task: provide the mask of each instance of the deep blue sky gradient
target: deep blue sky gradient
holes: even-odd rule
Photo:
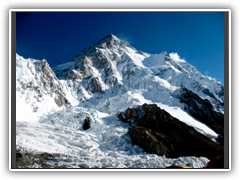
[[[46,59],[51,67],[55,66],[61,62],[65,62],[69,61],[84,48],[88,48],[109,34],[113,34],[120,38],[127,40],[135,48],[151,54],[158,54],[166,51],[167,53],[176,52],[183,58],[198,69],[202,74],[210,76],[217,79],[223,86],[224,82],[224,12],[17,12],[16,23],[16,29],[17,53],[25,58]]]

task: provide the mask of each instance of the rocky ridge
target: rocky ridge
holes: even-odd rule
[[[202,99],[196,94],[186,88],[182,88],[181,90],[181,94],[176,97],[179,98],[180,102],[184,104],[185,105],[184,109],[187,111],[194,117],[207,125],[212,129],[219,134],[219,135],[224,136],[224,114],[221,113],[216,111],[215,110],[209,100],[205,99],[204,100]]]
[[[167,112],[159,107],[155,104],[144,104],[141,106],[137,106],[132,108],[128,108],[125,112],[120,112],[118,116],[121,120],[132,125],[129,130],[129,134],[131,138],[133,144],[136,144],[143,148],[147,152],[157,154],[162,156],[163,155],[170,158],[174,158],[182,156],[194,156],[198,157],[203,156],[211,159],[219,155],[223,155],[223,147],[201,134],[191,127],[172,116]]]
[[[24,100],[26,104],[29,104],[32,108],[32,112],[37,112],[40,105],[44,100],[51,99],[56,103],[58,107],[63,107],[61,106],[67,107],[71,106],[70,102],[69,102],[63,89],[62,85],[50,67],[46,60],[41,60],[25,59],[17,54],[16,64],[17,68],[16,87],[16,93]]]
[[[161,54],[149,54],[137,50],[126,41],[122,40],[111,34],[110,34],[91,47],[84,49],[69,62],[62,63],[54,67],[53,70],[58,78],[65,81],[69,89],[75,94],[75,98],[81,102],[96,98],[113,97],[117,94],[122,94],[128,91],[141,91],[151,84],[155,84],[157,90],[161,90],[165,93],[170,93],[182,87],[186,87],[191,91],[199,96],[203,99],[208,99],[211,103],[216,111],[224,113],[224,88],[218,83],[202,75],[199,71],[184,60],[176,60],[170,53],[170,55],[165,52]]]

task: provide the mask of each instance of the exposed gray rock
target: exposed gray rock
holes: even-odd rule
[[[101,83],[99,79],[100,78],[92,78],[90,83],[92,86],[91,85],[91,89],[92,87],[91,92],[100,92],[100,93],[104,92],[104,88]]]
[[[198,157],[202,156],[204,157],[213,158],[219,155],[223,155],[223,147],[206,137],[198,132],[193,128],[182,122],[177,119],[164,110],[159,108],[156,104],[145,104],[141,106],[137,106],[133,108],[129,108],[124,112],[119,113],[118,117],[123,121],[131,124],[132,126],[129,131],[129,134],[132,140],[133,144],[136,144],[143,148],[147,152],[165,156],[171,158],[175,158],[181,156],[194,156]]]
[[[76,70],[72,70],[67,74],[66,79],[67,81],[69,79],[74,81],[80,79],[81,80],[83,78],[81,74],[77,71]]]
[[[55,100],[56,104],[60,107],[63,106],[70,107],[71,105],[69,101],[67,99],[63,94],[64,93],[58,93],[55,98]]]

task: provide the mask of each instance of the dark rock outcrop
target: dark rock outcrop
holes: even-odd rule
[[[160,155],[166,155],[164,156],[169,157],[171,156],[171,152],[174,151],[173,145],[172,144],[166,137],[166,136],[151,129],[139,126],[133,126],[129,131],[130,136],[132,140],[133,144],[136,144],[143,148],[146,151],[150,153],[152,153]]]
[[[90,128],[90,121],[88,116],[84,121],[83,128],[83,130],[86,130]]]
[[[130,123],[133,124],[139,117],[137,113],[137,110],[135,109],[128,108],[125,112],[125,113],[122,112],[118,115],[121,120],[126,123]]]
[[[177,119],[164,110],[159,108],[156,104],[145,104],[141,106],[137,106],[133,108],[129,108],[124,112],[119,113],[119,118],[123,121],[132,124],[132,126],[129,130],[129,134],[133,143],[140,146],[147,152],[165,156],[171,158],[176,158],[180,156],[194,156],[198,157],[203,156],[211,159],[219,155],[223,155],[223,147],[206,137],[197,131],[193,128],[182,122]]]
[[[209,127],[221,136],[223,137],[224,135],[224,114],[223,114],[219,112],[215,111],[211,103],[206,99],[204,100],[202,99],[196,94],[186,88],[182,88],[181,94],[178,98],[182,104],[183,102],[185,106],[185,110],[187,111],[195,118],[209,126]]]

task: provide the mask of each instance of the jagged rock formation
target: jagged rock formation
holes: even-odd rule
[[[17,54],[16,65],[17,75],[16,92],[24,102],[32,107],[32,112],[37,112],[41,103],[48,101],[48,99],[52,99],[57,105],[57,106],[62,107],[62,106],[67,107],[71,106],[70,102],[69,102],[63,89],[62,85],[50,67],[46,60],[43,60],[25,59]]]
[[[104,93],[108,89],[117,87],[118,89],[121,84],[119,77],[119,73],[116,68],[116,66],[121,58],[119,57],[119,53],[123,55],[124,51],[123,49],[130,46],[127,42],[123,41],[112,35],[109,35],[100,41],[90,48],[84,49],[78,54],[69,62],[61,64],[53,68],[54,71],[59,79],[66,79],[68,86],[71,80],[71,84],[76,88],[68,87],[75,93],[78,100],[83,101],[87,100],[92,97],[93,97],[95,93]],[[106,54],[110,51],[110,55]]]
[[[133,108],[129,108],[124,112],[119,113],[118,117],[123,121],[132,124],[132,126],[129,131],[129,134],[131,138],[133,143],[138,145],[148,152],[160,155],[165,155],[166,157],[175,158],[181,156],[192,156],[213,158],[219,155],[223,155],[223,147],[196,131],[193,127],[191,127],[180,121],[176,118],[171,116],[169,113],[164,110],[159,108],[156,104],[145,104],[141,106],[137,106]]]

